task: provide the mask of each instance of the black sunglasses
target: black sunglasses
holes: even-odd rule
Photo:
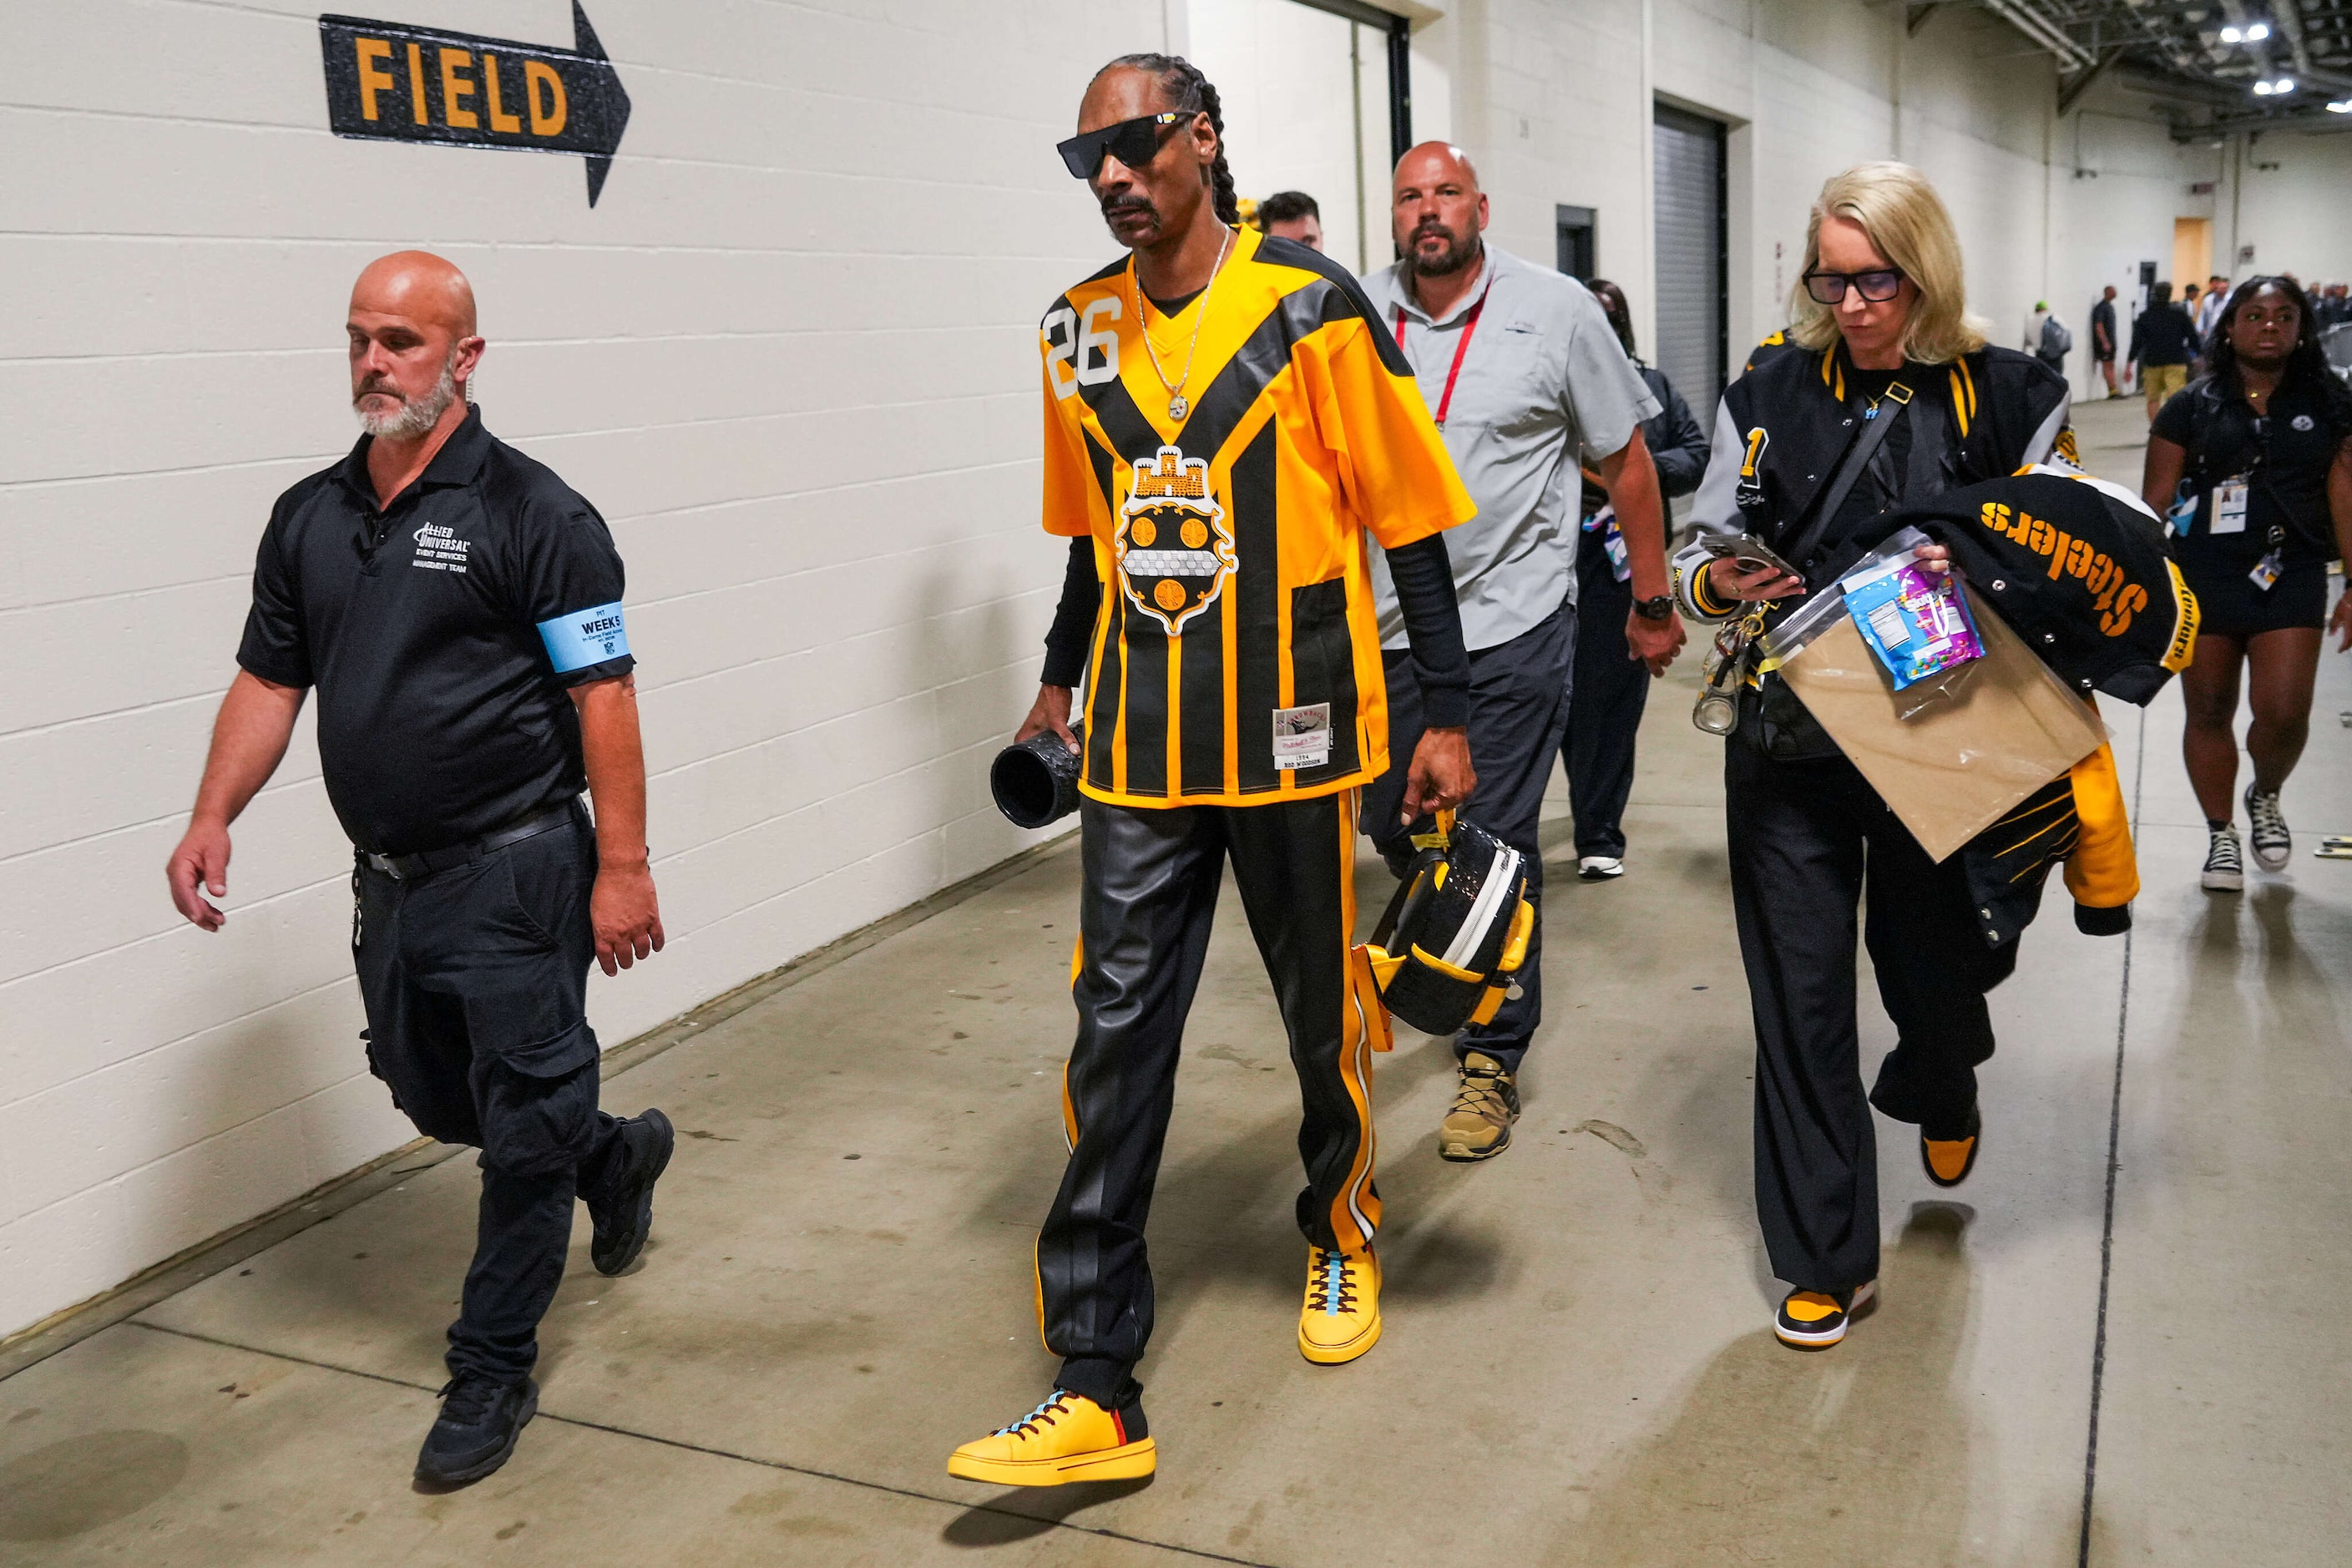
[[[1154,160],[1169,126],[1191,121],[1199,110],[1165,112],[1128,120],[1060,142],[1056,148],[1072,176],[1083,180],[1090,179],[1098,171],[1107,151],[1129,168],[1140,168]]]
[[[1885,302],[1895,298],[1906,275],[1900,269],[1893,268],[1849,273],[1818,270],[1803,275],[1809,295],[1816,301],[1827,305],[1834,305],[1842,300],[1850,284],[1866,302]]]

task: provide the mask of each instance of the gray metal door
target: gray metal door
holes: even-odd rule
[[[1709,432],[1727,369],[1726,330],[1727,276],[1726,247],[1724,128],[1719,122],[1659,105],[1654,110],[1656,341],[1645,357],[1667,376],[1690,406],[1703,430]]]

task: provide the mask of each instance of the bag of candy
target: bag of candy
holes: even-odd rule
[[[1982,658],[1985,650],[1956,578],[1948,571],[1934,570],[1919,562],[1916,546],[1903,549],[1899,539],[1894,549],[1881,552],[1840,580],[1848,607],[1864,640],[1891,675],[1896,691]]]

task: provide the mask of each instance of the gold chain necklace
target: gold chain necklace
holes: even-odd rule
[[[1135,300],[1136,317],[1150,364],[1169,395],[1168,416],[1171,420],[1184,420],[1191,405],[1181,391],[1189,380],[1202,329],[1207,316],[1210,299],[1234,232],[1226,227],[1215,266],[1198,302],[1200,307],[1182,373],[1174,382],[1171,382],[1159,360],[1150,337],[1134,261],[1130,260],[1129,279]]]

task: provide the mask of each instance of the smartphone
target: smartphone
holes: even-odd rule
[[[1748,532],[1734,536],[1707,536],[1700,542],[1710,556],[1732,559],[1741,572],[1748,574],[1771,570],[1802,580],[1803,574],[1782,559],[1765,543]]]

